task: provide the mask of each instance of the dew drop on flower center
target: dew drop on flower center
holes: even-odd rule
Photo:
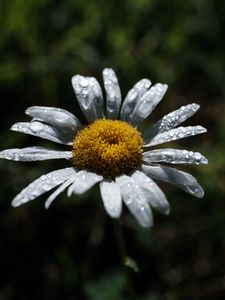
[[[76,168],[81,169],[87,169],[93,172],[95,172],[109,178],[114,178],[119,175],[124,174],[128,174],[139,166],[142,160],[142,152],[143,140],[139,131],[131,125],[123,121],[106,119],[101,119],[92,123],[83,129],[79,131],[73,142],[73,162]]]

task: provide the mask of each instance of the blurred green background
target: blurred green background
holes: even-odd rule
[[[140,272],[135,272],[121,264],[119,238],[112,221],[104,211],[97,187],[82,197],[68,198],[62,193],[47,212],[43,206],[46,195],[19,208],[9,206],[14,196],[25,186],[40,175],[65,166],[68,162],[52,161],[26,163],[0,160],[0,300],[31,300],[42,299],[89,300],[139,299],[143,300],[224,299],[225,293],[225,172],[225,157],[224,153],[225,135],[224,103],[225,99],[225,1],[209,0],[166,1],[162,0],[99,0],[95,1],[75,0],[58,1],[48,0],[0,0],[0,80],[1,118],[0,145],[1,149],[36,145],[62,149],[62,147],[40,139],[9,131],[10,126],[15,122],[29,120],[23,113],[26,108],[33,105],[56,106],[75,112],[77,108],[70,80],[73,75],[78,74],[95,76],[102,83],[101,71],[105,67],[112,67],[117,72],[123,96],[141,78],[149,78],[154,82],[168,83],[169,89],[164,99],[149,118],[149,125],[167,113],[189,103],[198,102],[202,108],[186,124],[200,124],[208,128],[209,133],[173,143],[174,147],[202,152],[210,160],[207,166],[189,166],[182,169],[196,176],[205,190],[205,198],[198,199],[166,184],[160,185],[168,196],[172,209],[170,216],[163,216],[154,211],[155,226],[150,230],[142,229],[124,209],[121,224],[128,255],[137,262]]]

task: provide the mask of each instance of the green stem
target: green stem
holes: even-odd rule
[[[129,294],[129,299],[136,299],[135,293],[132,282],[130,270],[129,268],[133,269],[134,272],[134,269],[127,264],[127,262],[130,258],[127,253],[126,247],[122,231],[121,225],[118,220],[113,220],[114,233],[120,258],[120,260],[123,270],[126,280],[128,292]]]
[[[122,231],[121,225],[118,220],[113,220],[114,233],[119,253],[121,264],[124,266],[125,259],[127,255],[126,247],[125,244]]]

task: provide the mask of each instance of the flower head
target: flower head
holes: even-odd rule
[[[21,191],[12,201],[12,206],[18,206],[34,199],[46,192],[56,188],[46,201],[45,205],[46,209],[60,193],[67,189],[68,196],[84,193],[96,184],[100,182],[100,192],[105,209],[112,218],[119,218],[122,212],[122,201],[124,203],[142,227],[150,227],[153,223],[151,207],[165,214],[169,213],[170,207],[165,195],[154,180],[161,180],[172,184],[188,193],[200,198],[204,196],[204,191],[193,176],[187,173],[168,166],[168,164],[206,164],[207,160],[204,156],[197,152],[170,148],[150,149],[153,146],[206,132],[206,129],[199,125],[183,127],[178,125],[188,119],[199,109],[199,105],[194,103],[184,106],[166,115],[143,133],[140,132],[140,125],[150,114],[163,97],[167,89],[167,85],[158,83],[152,86],[150,80],[142,79],[129,91],[122,104],[120,88],[114,71],[108,68],[103,70],[103,76],[106,99],[103,98],[101,87],[95,78],[77,75],[72,78],[72,85],[80,107],[88,123],[83,125],[76,116],[63,109],[52,107],[33,106],[26,109],[26,114],[32,118],[30,122],[20,122],[13,125],[10,130],[21,132],[66,145],[69,149],[61,151],[37,147],[29,147],[21,149],[8,149],[0,152],[0,158],[18,161],[37,161],[51,159],[68,159],[71,163],[71,167],[53,171],[37,179]]]

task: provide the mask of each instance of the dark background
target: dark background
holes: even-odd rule
[[[141,78],[149,78],[154,82],[168,83],[169,87],[167,94],[149,119],[149,125],[167,113],[189,103],[196,102],[202,106],[199,112],[189,121],[188,125],[201,124],[209,130],[207,134],[175,142],[172,146],[201,152],[210,159],[207,166],[190,166],[182,168],[198,178],[206,193],[204,199],[197,199],[169,185],[160,185],[168,196],[172,208],[170,216],[163,216],[154,211],[155,226],[150,230],[141,228],[125,209],[122,218],[122,230],[128,254],[139,265],[139,274],[121,264],[119,236],[112,221],[104,211],[97,187],[81,197],[68,198],[62,193],[47,212],[43,206],[46,195],[17,209],[9,206],[14,196],[30,182],[45,173],[66,166],[64,161],[51,161],[27,163],[0,160],[0,300],[32,300],[41,299],[90,300],[138,299],[145,300],[222,299],[225,294],[225,223],[224,174],[225,158],[224,154],[225,136],[224,102],[225,96],[225,1],[202,0],[172,1],[126,0],[93,1],[75,0],[60,1],[46,0],[0,0],[0,98],[1,102],[0,137],[0,149],[38,145],[61,149],[61,147],[40,139],[9,131],[10,126],[15,122],[29,120],[24,114],[26,107],[34,105],[56,106],[75,112],[75,99],[70,80],[73,75],[78,74],[95,76],[102,83],[101,71],[105,67],[112,67],[117,72],[123,96]]]

